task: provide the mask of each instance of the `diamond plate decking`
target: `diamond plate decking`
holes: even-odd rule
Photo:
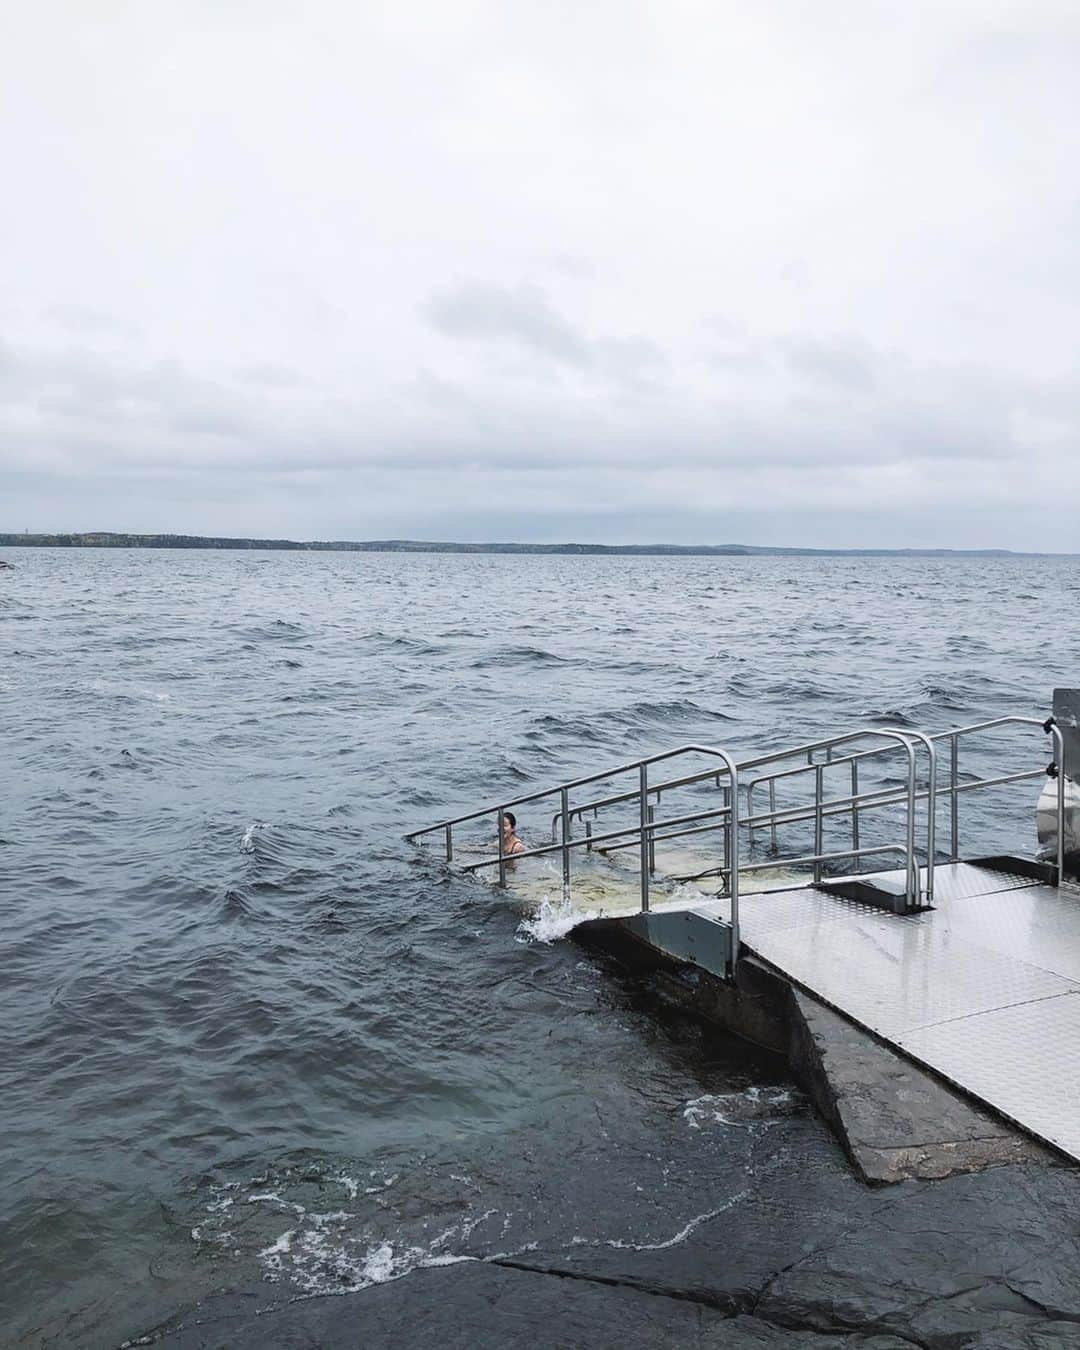
[[[964,864],[936,868],[935,909],[900,917],[810,888],[743,895],[739,906],[743,946],[805,989],[1030,1132],[1080,1161],[1080,893],[1072,888],[1055,889],[1016,874]],[[727,917],[725,901],[702,901],[685,907],[713,917]]]

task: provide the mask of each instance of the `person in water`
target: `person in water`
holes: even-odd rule
[[[523,852],[525,848],[523,842],[516,833],[516,817],[511,811],[503,812],[502,821],[502,851],[505,857]]]

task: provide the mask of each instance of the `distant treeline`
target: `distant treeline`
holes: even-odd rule
[[[470,543],[403,540],[348,541],[305,541],[208,537],[170,534],[131,534],[108,532],[52,534],[0,534],[0,547],[34,547],[322,551],[556,555],[740,556],[1016,556],[1010,550],[908,549],[825,549],[760,546],[737,544],[701,545],[645,544],[635,545],[503,543]]]

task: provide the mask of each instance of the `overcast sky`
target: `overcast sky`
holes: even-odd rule
[[[1075,0],[739,0],[174,0],[38,0],[7,6],[0,30],[0,529],[103,529],[281,536],[985,546],[1080,551],[1080,7]]]

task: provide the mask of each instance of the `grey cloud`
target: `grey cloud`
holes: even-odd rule
[[[668,367],[668,358],[655,341],[639,335],[603,336],[591,339],[556,310],[540,287],[524,285],[512,289],[488,283],[473,283],[431,297],[423,310],[433,326],[446,336],[499,342],[508,341],[543,358],[631,389],[643,390],[661,377]]]
[[[594,277],[599,273],[596,264],[588,258],[573,254],[557,253],[544,256],[541,261],[554,272],[559,273],[577,280],[586,280]]]
[[[44,316],[68,332],[80,336],[103,335],[118,338],[135,339],[141,334],[140,326],[125,318],[89,306],[72,303],[60,303],[45,307]]]
[[[869,393],[875,386],[874,355],[865,344],[854,339],[798,337],[780,340],[778,347],[791,370],[812,380],[829,384],[854,392]]]
[[[425,312],[431,323],[446,336],[493,340],[509,339],[549,358],[575,366],[586,365],[590,359],[590,348],[583,336],[552,307],[543,291],[538,287],[523,285],[513,289],[493,284],[473,282],[432,296],[425,306]]]
[[[646,338],[633,336],[597,339],[593,346],[594,356],[599,366],[613,379],[640,387],[647,384],[663,375],[669,367],[668,358],[657,344]]]
[[[594,361],[616,368],[629,389],[636,379],[649,397],[618,402],[600,395],[591,376],[556,386],[508,381],[496,387],[479,386],[471,376],[424,369],[387,404],[367,404],[302,382],[264,385],[225,371],[205,375],[174,361],[136,363],[77,348],[60,353],[8,346],[0,358],[0,464],[14,468],[44,457],[57,464],[96,458],[98,464],[211,475],[235,466],[286,474],[365,472],[380,465],[402,476],[467,465],[488,472],[575,472],[591,466],[624,473],[709,469],[722,476],[734,467],[781,468],[796,476],[829,466],[846,468],[975,460],[1005,462],[1066,437],[1075,442],[1080,426],[1080,383],[1005,381],[978,367],[915,366],[904,356],[877,357],[878,389],[875,397],[852,399],[829,382],[808,392],[774,367],[760,381],[751,373],[737,398],[720,389],[702,394],[646,340],[594,344]]]
[[[234,375],[243,382],[272,389],[292,389],[304,387],[311,383],[310,379],[297,371],[279,363],[267,362],[260,362],[234,368]]]

